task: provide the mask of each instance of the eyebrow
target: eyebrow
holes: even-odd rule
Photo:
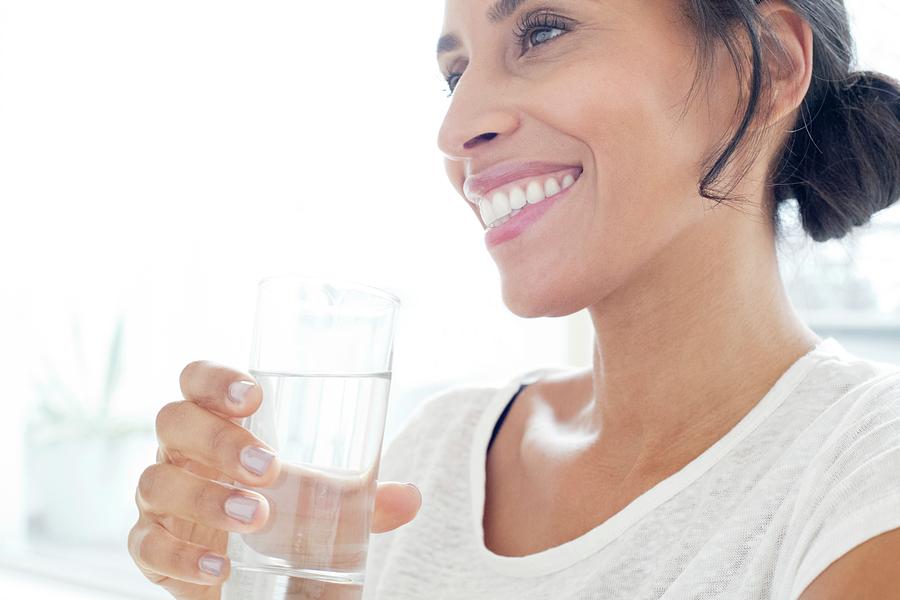
[[[497,0],[487,12],[487,18],[493,24],[500,23],[514,13],[520,5],[529,0]],[[460,39],[454,34],[450,33],[441,37],[438,42],[437,47],[437,52],[438,56],[444,53],[457,49],[461,44]]]

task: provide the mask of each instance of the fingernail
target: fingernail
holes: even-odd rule
[[[259,506],[258,500],[241,495],[229,497],[226,501],[224,507],[226,513],[230,516],[246,523],[251,523]]]
[[[252,472],[258,475],[262,475],[266,472],[274,458],[274,454],[264,449],[255,447],[247,446],[241,452],[240,457],[240,461],[243,466]]]
[[[222,575],[221,574],[224,563],[224,558],[211,554],[206,554],[199,559],[199,566],[200,570],[211,575],[216,576]]]
[[[414,484],[410,483],[405,483],[404,485],[408,487],[410,487],[416,490],[416,491],[419,495],[421,501],[422,498],[422,495],[420,490]]]
[[[231,383],[228,388],[228,396],[231,401],[236,404],[242,404],[248,391],[255,385],[254,382],[242,380]]]

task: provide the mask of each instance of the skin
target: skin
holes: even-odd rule
[[[770,117],[754,124],[752,132],[761,135],[761,150],[739,182],[734,166],[725,176],[747,200],[741,205],[718,205],[699,196],[698,183],[705,172],[703,161],[734,131],[743,112],[738,77],[725,49],[720,47],[707,90],[702,88],[681,118],[694,74],[694,34],[678,17],[676,0],[600,2],[557,0],[548,3],[570,29],[533,27],[523,48],[513,34],[516,21],[538,4],[527,1],[508,21],[493,25],[487,18],[488,0],[447,0],[442,35],[453,32],[462,40],[458,49],[437,56],[441,73],[462,72],[437,138],[448,177],[462,198],[465,178],[499,162],[537,160],[583,166],[584,172],[567,197],[521,235],[488,251],[500,272],[504,302],[519,317],[562,316],[587,308],[595,333],[592,367],[530,385],[513,405],[488,458],[484,542],[496,553],[515,556],[536,552],[577,537],[612,515],[644,491],[685,465],[727,432],[758,402],[787,368],[821,341],[794,312],[779,276],[774,235],[766,210],[773,200],[765,179],[810,84],[812,40],[810,27],[782,2],[769,1],[761,6],[787,53],[763,53],[773,68]],[[529,529],[516,527],[528,514]],[[466,202],[480,222],[478,208]]]

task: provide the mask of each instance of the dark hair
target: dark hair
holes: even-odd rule
[[[875,213],[893,204],[900,195],[900,82],[879,72],[851,70],[855,49],[843,0],[784,0],[811,28],[813,36],[813,71],[809,87],[789,137],[773,164],[777,165],[768,178],[774,193],[774,205],[767,207],[777,237],[780,233],[779,204],[795,197],[804,230],[817,242],[841,238],[854,227],[866,224]],[[684,15],[696,30],[699,64],[691,93],[699,79],[708,77],[717,39],[723,42],[730,55],[743,88],[746,76],[744,64],[748,57],[752,68],[746,109],[733,137],[712,155],[718,155],[698,186],[702,197],[720,202],[732,201],[731,192],[750,167],[764,130],[759,128],[751,139],[747,131],[765,99],[771,76],[761,58],[765,51],[782,51],[758,11],[759,0],[683,0]],[[744,139],[754,148],[747,163],[722,194],[711,189]],[[742,51],[741,34],[747,32],[750,58]]]

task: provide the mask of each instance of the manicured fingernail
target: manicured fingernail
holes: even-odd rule
[[[255,385],[254,382],[242,380],[231,383],[228,388],[228,396],[231,401],[236,404],[242,404],[249,390]]]
[[[225,512],[230,516],[246,523],[251,523],[259,506],[258,500],[241,495],[237,495],[228,498],[225,503]]]
[[[199,566],[200,570],[211,575],[216,576],[220,576],[224,565],[224,558],[211,554],[206,554],[201,557],[199,561]]]
[[[262,475],[266,472],[274,458],[274,454],[264,449],[250,446],[243,448],[240,454],[240,460],[243,466],[252,472],[258,475]]]
[[[422,496],[421,492],[418,488],[418,487],[411,483],[405,483],[404,485],[413,489],[419,494],[420,500],[422,499]]]

